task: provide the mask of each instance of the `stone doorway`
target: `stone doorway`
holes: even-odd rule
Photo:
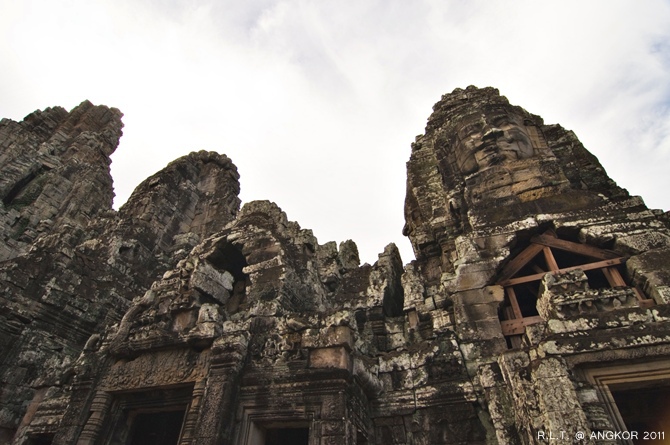
[[[638,439],[631,442],[638,444],[670,443],[670,406],[668,402],[670,398],[670,385],[666,386],[635,387],[627,389],[617,389],[617,384],[610,387],[612,396],[623,421],[629,431],[638,431]]]
[[[251,426],[251,430],[245,445],[309,445],[310,428],[302,422],[297,423],[289,422],[272,422],[263,424],[259,424],[254,422]]]
[[[623,443],[632,444],[665,444],[670,443],[670,437],[667,433],[670,429],[670,406],[668,402],[670,398],[670,361],[665,360],[642,363],[594,368],[585,370],[585,374],[589,383],[593,384],[599,395],[599,399],[604,403],[604,408],[610,417],[614,431],[636,432],[638,437],[632,436],[624,438]]]
[[[182,435],[185,415],[189,408],[192,398],[193,387],[189,385],[184,387],[161,388],[132,392],[115,393],[111,410],[110,421],[103,435],[106,439],[104,445],[177,445]]]
[[[152,444],[161,445],[177,445],[180,436],[185,410],[181,410],[157,412],[143,412],[137,413],[133,416],[128,445],[148,445]]]
[[[309,439],[309,428],[268,428],[265,433],[265,445],[308,445]]]

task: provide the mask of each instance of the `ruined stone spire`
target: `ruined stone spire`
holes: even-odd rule
[[[0,122],[0,195],[2,202],[0,209],[0,260],[13,257],[24,252],[39,235],[48,232],[50,228],[65,225],[82,228],[99,213],[111,210],[114,193],[109,167],[111,162],[110,157],[118,145],[122,132],[121,112],[117,109],[94,105],[86,100],[69,112],[59,106],[31,113],[21,123],[5,119]]]

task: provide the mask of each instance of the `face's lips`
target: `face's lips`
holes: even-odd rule
[[[503,137],[499,138],[486,140],[475,147],[475,157],[479,166],[489,166],[501,164],[508,160],[518,159],[519,141],[513,137]]]
[[[498,149],[497,141],[496,140],[493,140],[489,141],[485,141],[475,148],[478,152],[483,153],[490,154],[496,152]]]
[[[496,141],[487,141],[486,143],[482,143],[477,147],[475,156],[479,164],[490,164],[497,163],[495,158],[499,156],[499,148],[495,142]]]

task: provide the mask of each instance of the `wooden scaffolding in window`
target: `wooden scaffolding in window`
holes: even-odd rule
[[[503,268],[496,283],[505,289],[505,299],[500,316],[503,334],[511,340],[511,345],[515,346],[519,343],[520,337],[525,331],[525,327],[543,321],[537,311],[536,305],[541,281],[547,273],[558,274],[580,269],[587,275],[590,287],[595,289],[629,287],[619,269],[625,262],[626,258],[613,251],[561,239],[550,229],[543,234],[532,237],[529,245]],[[634,288],[640,307],[648,307],[654,304],[653,300],[647,299],[639,288]]]

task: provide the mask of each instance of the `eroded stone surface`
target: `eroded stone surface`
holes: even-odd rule
[[[269,200],[246,203],[238,212],[238,173],[226,156],[202,152],[185,156],[142,183],[118,214],[108,207],[111,185],[106,168],[109,148],[117,146],[121,113],[84,103],[87,141],[101,153],[100,164],[81,166],[110,184],[93,205],[99,212],[43,209],[36,189],[71,193],[55,166],[40,174],[39,162],[0,157],[12,174],[3,184],[5,234],[0,278],[8,290],[3,296],[1,438],[16,444],[130,443],[142,434],[165,434],[139,422],[143,414],[167,422],[167,412],[178,412],[180,444],[265,444],[267,436],[308,444],[546,444],[548,439],[586,433],[586,443],[609,443],[597,434],[624,428],[611,398],[622,378],[627,388],[651,384],[663,390],[670,369],[670,283],[668,214],[650,210],[611,180],[573,133],[509,104],[494,88],[454,90],[435,105],[424,135],[417,137],[408,166],[405,233],[411,240],[417,259],[404,265],[393,243],[384,248],[375,264],[360,264],[355,242],[320,243]],[[33,114],[22,124],[2,120],[2,147],[17,148],[22,140],[29,148],[48,140],[58,127],[71,132],[76,119],[60,108]],[[14,238],[19,203],[26,218],[58,215],[50,224],[26,225],[24,235]]]
[[[3,120],[0,126],[0,181],[2,238],[0,267],[2,346],[0,376],[3,388],[0,404],[0,427],[6,436],[18,427],[31,400],[58,393],[71,382],[74,364],[90,336],[104,331],[104,327],[121,319],[135,296],[143,293],[160,275],[188,253],[201,239],[219,229],[234,217],[239,207],[237,171],[227,157],[213,153],[194,153],[178,160],[139,186],[126,205],[118,212],[112,210],[113,189],[109,170],[110,158],[121,135],[121,113],[117,110],[84,102],[70,112],[58,107],[31,114],[22,122]]]

